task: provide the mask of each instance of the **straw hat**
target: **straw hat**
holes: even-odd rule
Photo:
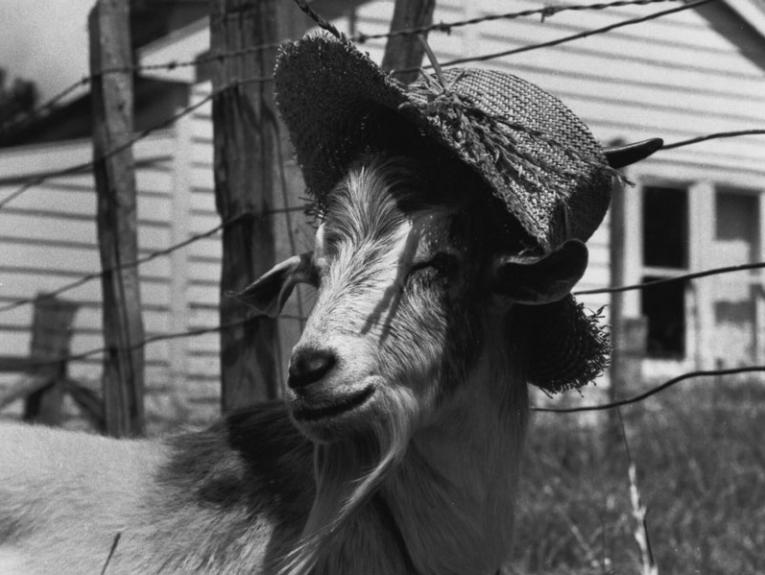
[[[275,73],[277,104],[289,132],[310,194],[321,205],[353,161],[379,137],[375,116],[384,113],[401,118],[451,156],[474,170],[529,235],[540,258],[570,239],[587,240],[605,217],[613,187],[620,184],[620,176],[586,126],[557,98],[517,76],[492,70],[452,68],[404,86],[383,71],[348,40],[321,33],[308,35],[300,41],[282,44]],[[551,393],[585,384],[599,375],[607,362],[608,338],[598,321],[570,296],[554,304],[522,308],[520,315],[528,318],[527,342],[531,382]],[[657,143],[636,151],[634,146],[620,150],[619,164],[629,163],[656,150]],[[544,348],[540,361],[533,360]]]

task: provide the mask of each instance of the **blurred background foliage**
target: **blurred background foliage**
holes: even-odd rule
[[[631,455],[637,468],[641,498],[648,509],[647,524],[655,560],[660,574],[684,575],[765,574],[765,387],[761,383],[722,380],[689,382],[622,411]],[[627,455],[623,438],[603,437],[604,425],[585,425],[572,415],[537,414],[531,426],[516,522],[516,539],[513,558],[505,567],[505,575],[565,575],[640,574],[644,569],[635,537],[637,526],[630,504]]]

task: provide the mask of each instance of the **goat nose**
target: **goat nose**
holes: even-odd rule
[[[305,348],[296,351],[293,355],[291,359],[288,371],[288,386],[296,390],[307,386],[322,379],[332,368],[336,363],[336,357],[334,352],[325,349]]]

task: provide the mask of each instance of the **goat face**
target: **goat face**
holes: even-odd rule
[[[447,204],[431,205],[419,203],[417,178],[390,164],[373,164],[352,170],[334,191],[316,235],[313,263],[319,287],[318,297],[303,334],[292,353],[286,392],[296,424],[313,439],[327,440],[360,433],[389,421],[393,414],[407,418],[406,426],[427,417],[438,399],[471,361],[480,339],[468,304],[481,282],[466,281],[479,266],[469,259],[470,222]]]
[[[587,255],[582,244],[562,282],[559,277],[547,282],[550,266],[539,266],[540,257],[530,261],[498,254],[497,244],[516,255],[520,248],[520,233],[504,228],[501,242],[486,198],[479,207],[473,190],[456,190],[453,182],[438,190],[414,170],[394,161],[359,163],[332,191],[317,231],[314,251],[279,265],[240,295],[260,309],[284,302],[293,284],[302,280],[318,287],[317,299],[302,335],[292,352],[285,396],[295,424],[309,437],[318,442],[333,441],[396,427],[408,433],[429,421],[434,410],[466,376],[483,348],[487,323],[503,315],[502,302],[542,303],[564,296],[585,268]],[[512,278],[515,267],[527,278],[521,287]],[[543,268],[543,280],[533,271]],[[514,290],[524,296],[513,297]]]

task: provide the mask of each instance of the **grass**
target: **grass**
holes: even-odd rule
[[[647,528],[659,573],[677,575],[765,574],[765,383],[690,381],[649,400],[622,410],[630,451],[635,464],[640,497],[647,508]],[[517,515],[516,541],[513,559],[505,568],[506,574],[587,575],[643,573],[641,554],[635,538],[638,527],[630,501],[627,453],[619,433],[606,434],[607,425],[581,426],[573,415],[537,414],[531,428]]]

